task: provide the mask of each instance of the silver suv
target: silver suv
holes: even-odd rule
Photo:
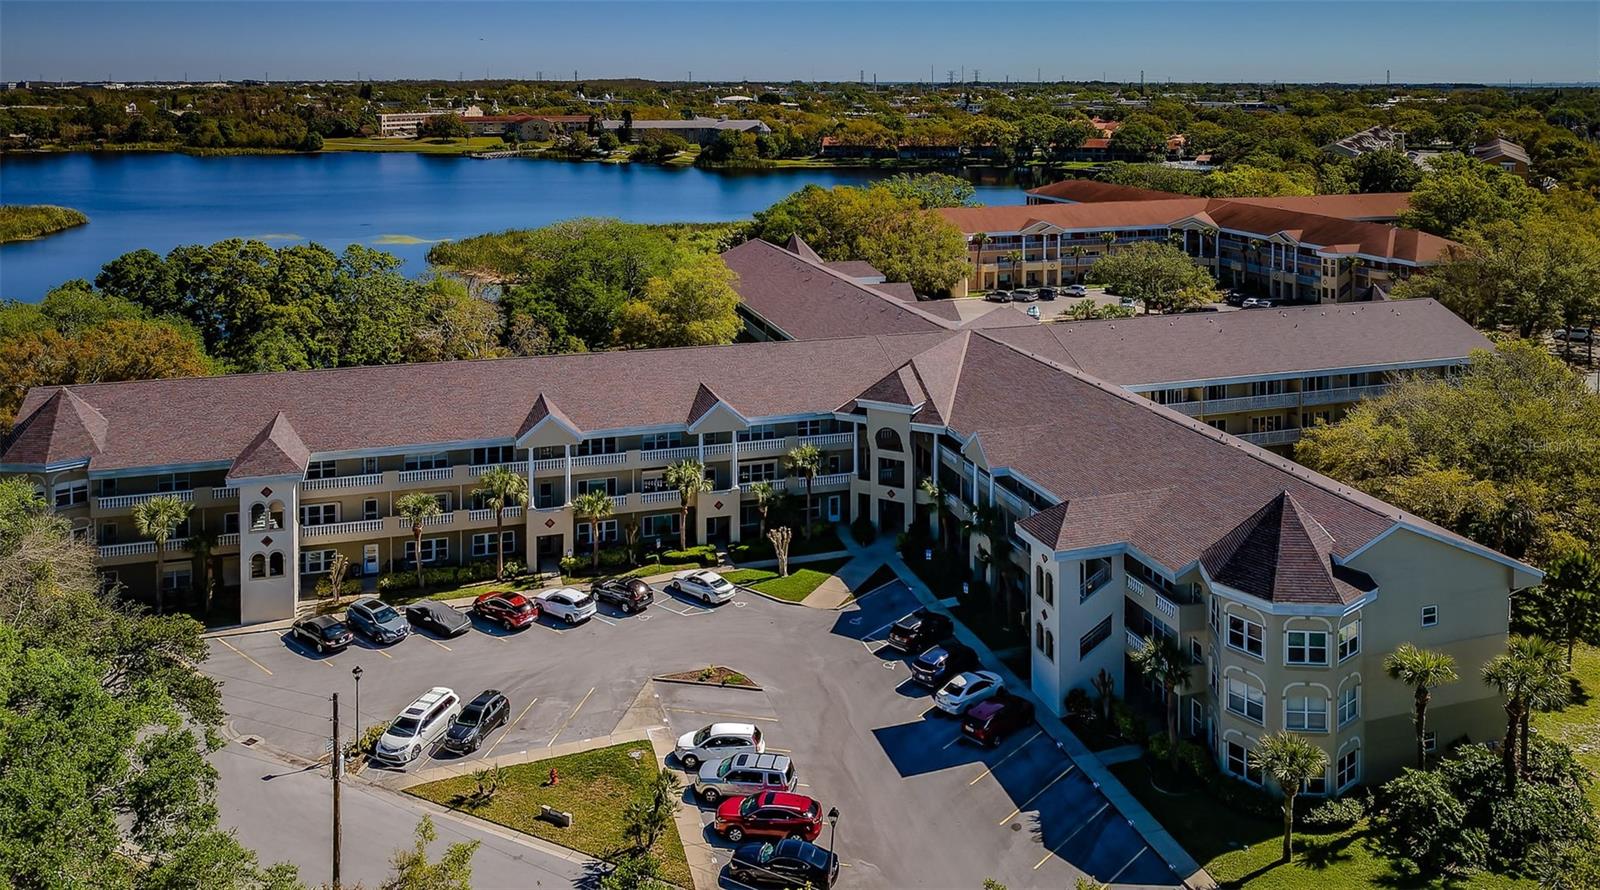
[[[714,804],[725,796],[747,796],[767,792],[792,792],[796,786],[795,771],[790,758],[784,755],[745,753],[729,758],[704,764],[700,769],[694,791],[706,804]]]
[[[416,759],[425,751],[430,751],[462,710],[461,702],[454,691],[446,687],[434,687],[408,706],[391,724],[376,743],[373,753],[374,759],[388,764],[403,765]]]

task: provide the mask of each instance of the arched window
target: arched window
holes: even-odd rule
[[[253,530],[264,530],[266,527],[266,506],[260,503],[255,503],[250,510],[250,528]]]
[[[875,435],[875,444],[881,450],[899,452],[904,450],[900,435],[891,428],[880,428]]]
[[[275,577],[283,575],[284,571],[284,558],[281,552],[274,551],[269,555],[268,566],[268,576]]]
[[[270,527],[273,529],[282,529],[284,525],[285,506],[281,501],[273,501],[269,507],[270,517]]]
[[[250,562],[250,574],[252,578],[257,579],[262,578],[266,576],[266,561],[264,556],[258,553],[252,556]]]
[[[1036,648],[1043,651],[1045,647],[1045,630],[1042,622],[1036,622],[1035,631],[1035,642]]]
[[[1054,578],[1053,574],[1045,574],[1044,578],[1045,600],[1047,604],[1054,605]]]
[[[1044,645],[1045,656],[1052,661],[1054,660],[1054,645],[1053,632],[1047,629],[1045,632],[1045,647]]]
[[[1040,596],[1044,596],[1045,587],[1044,574],[1042,567],[1035,567],[1035,595]]]

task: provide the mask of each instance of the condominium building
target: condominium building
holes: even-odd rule
[[[706,347],[49,387],[30,390],[0,454],[0,473],[26,475],[84,537],[99,543],[101,570],[137,594],[191,583],[194,537],[208,537],[226,595],[237,595],[246,623],[289,617],[337,552],[361,575],[490,558],[501,548],[530,563],[581,549],[635,522],[644,536],[674,541],[683,514],[678,494],[661,483],[669,462],[700,459],[712,484],[690,504],[691,540],[737,540],[758,522],[747,489],[757,480],[803,491],[781,456],[802,441],[823,450],[813,515],[840,522],[862,517],[889,533],[926,523],[996,589],[994,603],[1033,651],[1029,681],[1053,714],[1104,670],[1120,692],[1139,684],[1126,653],[1152,635],[1172,636],[1195,659],[1191,680],[1179,692],[1185,733],[1209,744],[1223,768],[1257,782],[1243,755],[1264,732],[1288,727],[1324,746],[1331,766],[1313,792],[1334,792],[1390,774],[1410,758],[1410,691],[1382,677],[1381,656],[1405,639],[1451,653],[1466,676],[1505,643],[1509,593],[1538,581],[1535,570],[1129,390],[1149,383],[1126,369],[1142,356],[1169,379],[1195,374],[1157,340],[1158,355],[1130,349],[1118,360],[1113,328],[1080,340],[1075,326],[980,328],[931,323],[926,328]],[[732,252],[742,283],[802,295],[843,281],[831,301],[870,286],[779,247],[753,242]],[[1494,737],[1500,724],[1499,701],[1479,683],[1436,689],[1429,719],[1439,743]],[[154,544],[135,531],[129,515],[139,501],[174,495],[194,508],[170,542],[164,578],[154,577]],[[526,475],[530,502],[507,512],[505,537],[496,538],[494,513],[472,492],[491,466]],[[1258,315],[1293,329],[1324,323],[1352,350],[1376,318]],[[443,511],[426,522],[420,550],[394,502],[411,491],[436,496]],[[1438,306],[1403,304],[1384,323],[1420,334],[1445,326]],[[573,514],[573,496],[597,489],[612,496],[616,515],[596,527]],[[992,506],[1002,521],[995,540],[961,533],[962,520]],[[883,315],[938,322],[909,303],[863,309],[852,321]],[[1262,367],[1283,370],[1297,355],[1285,345],[1258,350]],[[1222,379],[1252,356],[1228,353],[1211,373]],[[1311,376],[1331,346],[1293,372]],[[941,511],[920,483],[935,480]],[[1010,552],[1011,569],[983,555]]]
[[[1000,207],[950,208],[937,211],[968,237],[970,273],[957,292],[1060,285],[1083,281],[1092,265],[1103,255],[1142,241],[1171,243],[1181,248],[1224,284],[1252,289],[1270,297],[1291,302],[1344,302],[1369,299],[1443,257],[1451,242],[1427,233],[1388,225],[1408,203],[1405,193],[1232,199],[1193,198],[1086,182],[1046,186],[1030,194],[1031,205]]]

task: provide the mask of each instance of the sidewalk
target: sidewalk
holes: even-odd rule
[[[1137,832],[1191,890],[1212,890],[1218,886],[1216,882],[1148,811],[1119,782],[1101,759],[1092,752],[1037,698],[1032,689],[999,660],[989,648],[958,619],[951,615],[956,635],[960,641],[977,651],[985,664],[1001,675],[1006,689],[1033,702],[1040,725],[1117,810],[1125,817]],[[887,562],[904,584],[927,606],[946,615],[950,614],[921,579],[894,554]]]
[[[865,592],[860,589],[870,576],[897,555],[894,536],[881,536],[868,545],[862,546],[854,540],[846,526],[841,525],[838,529],[839,537],[850,557],[849,561],[800,603],[806,607],[829,610],[837,609],[859,593]]]

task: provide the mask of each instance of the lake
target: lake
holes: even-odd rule
[[[526,159],[479,160],[408,153],[329,152],[323,154],[200,158],[176,153],[78,153],[0,158],[0,204],[53,204],[79,209],[91,219],[88,225],[37,240],[0,246],[0,296],[33,302],[58,283],[77,277],[93,279],[103,264],[128,251],[144,247],[163,254],[181,244],[209,243],[231,237],[260,239],[276,246],[315,241],[336,250],[358,242],[404,258],[407,273],[420,274],[431,243],[505,229],[534,227],[577,216],[610,216],[638,222],[714,221],[746,218],[807,184],[856,185],[888,174],[873,171],[816,169],[730,173],[646,165],[618,165]],[[978,185],[978,200],[987,204],[1023,204],[1023,191],[1014,185]]]

